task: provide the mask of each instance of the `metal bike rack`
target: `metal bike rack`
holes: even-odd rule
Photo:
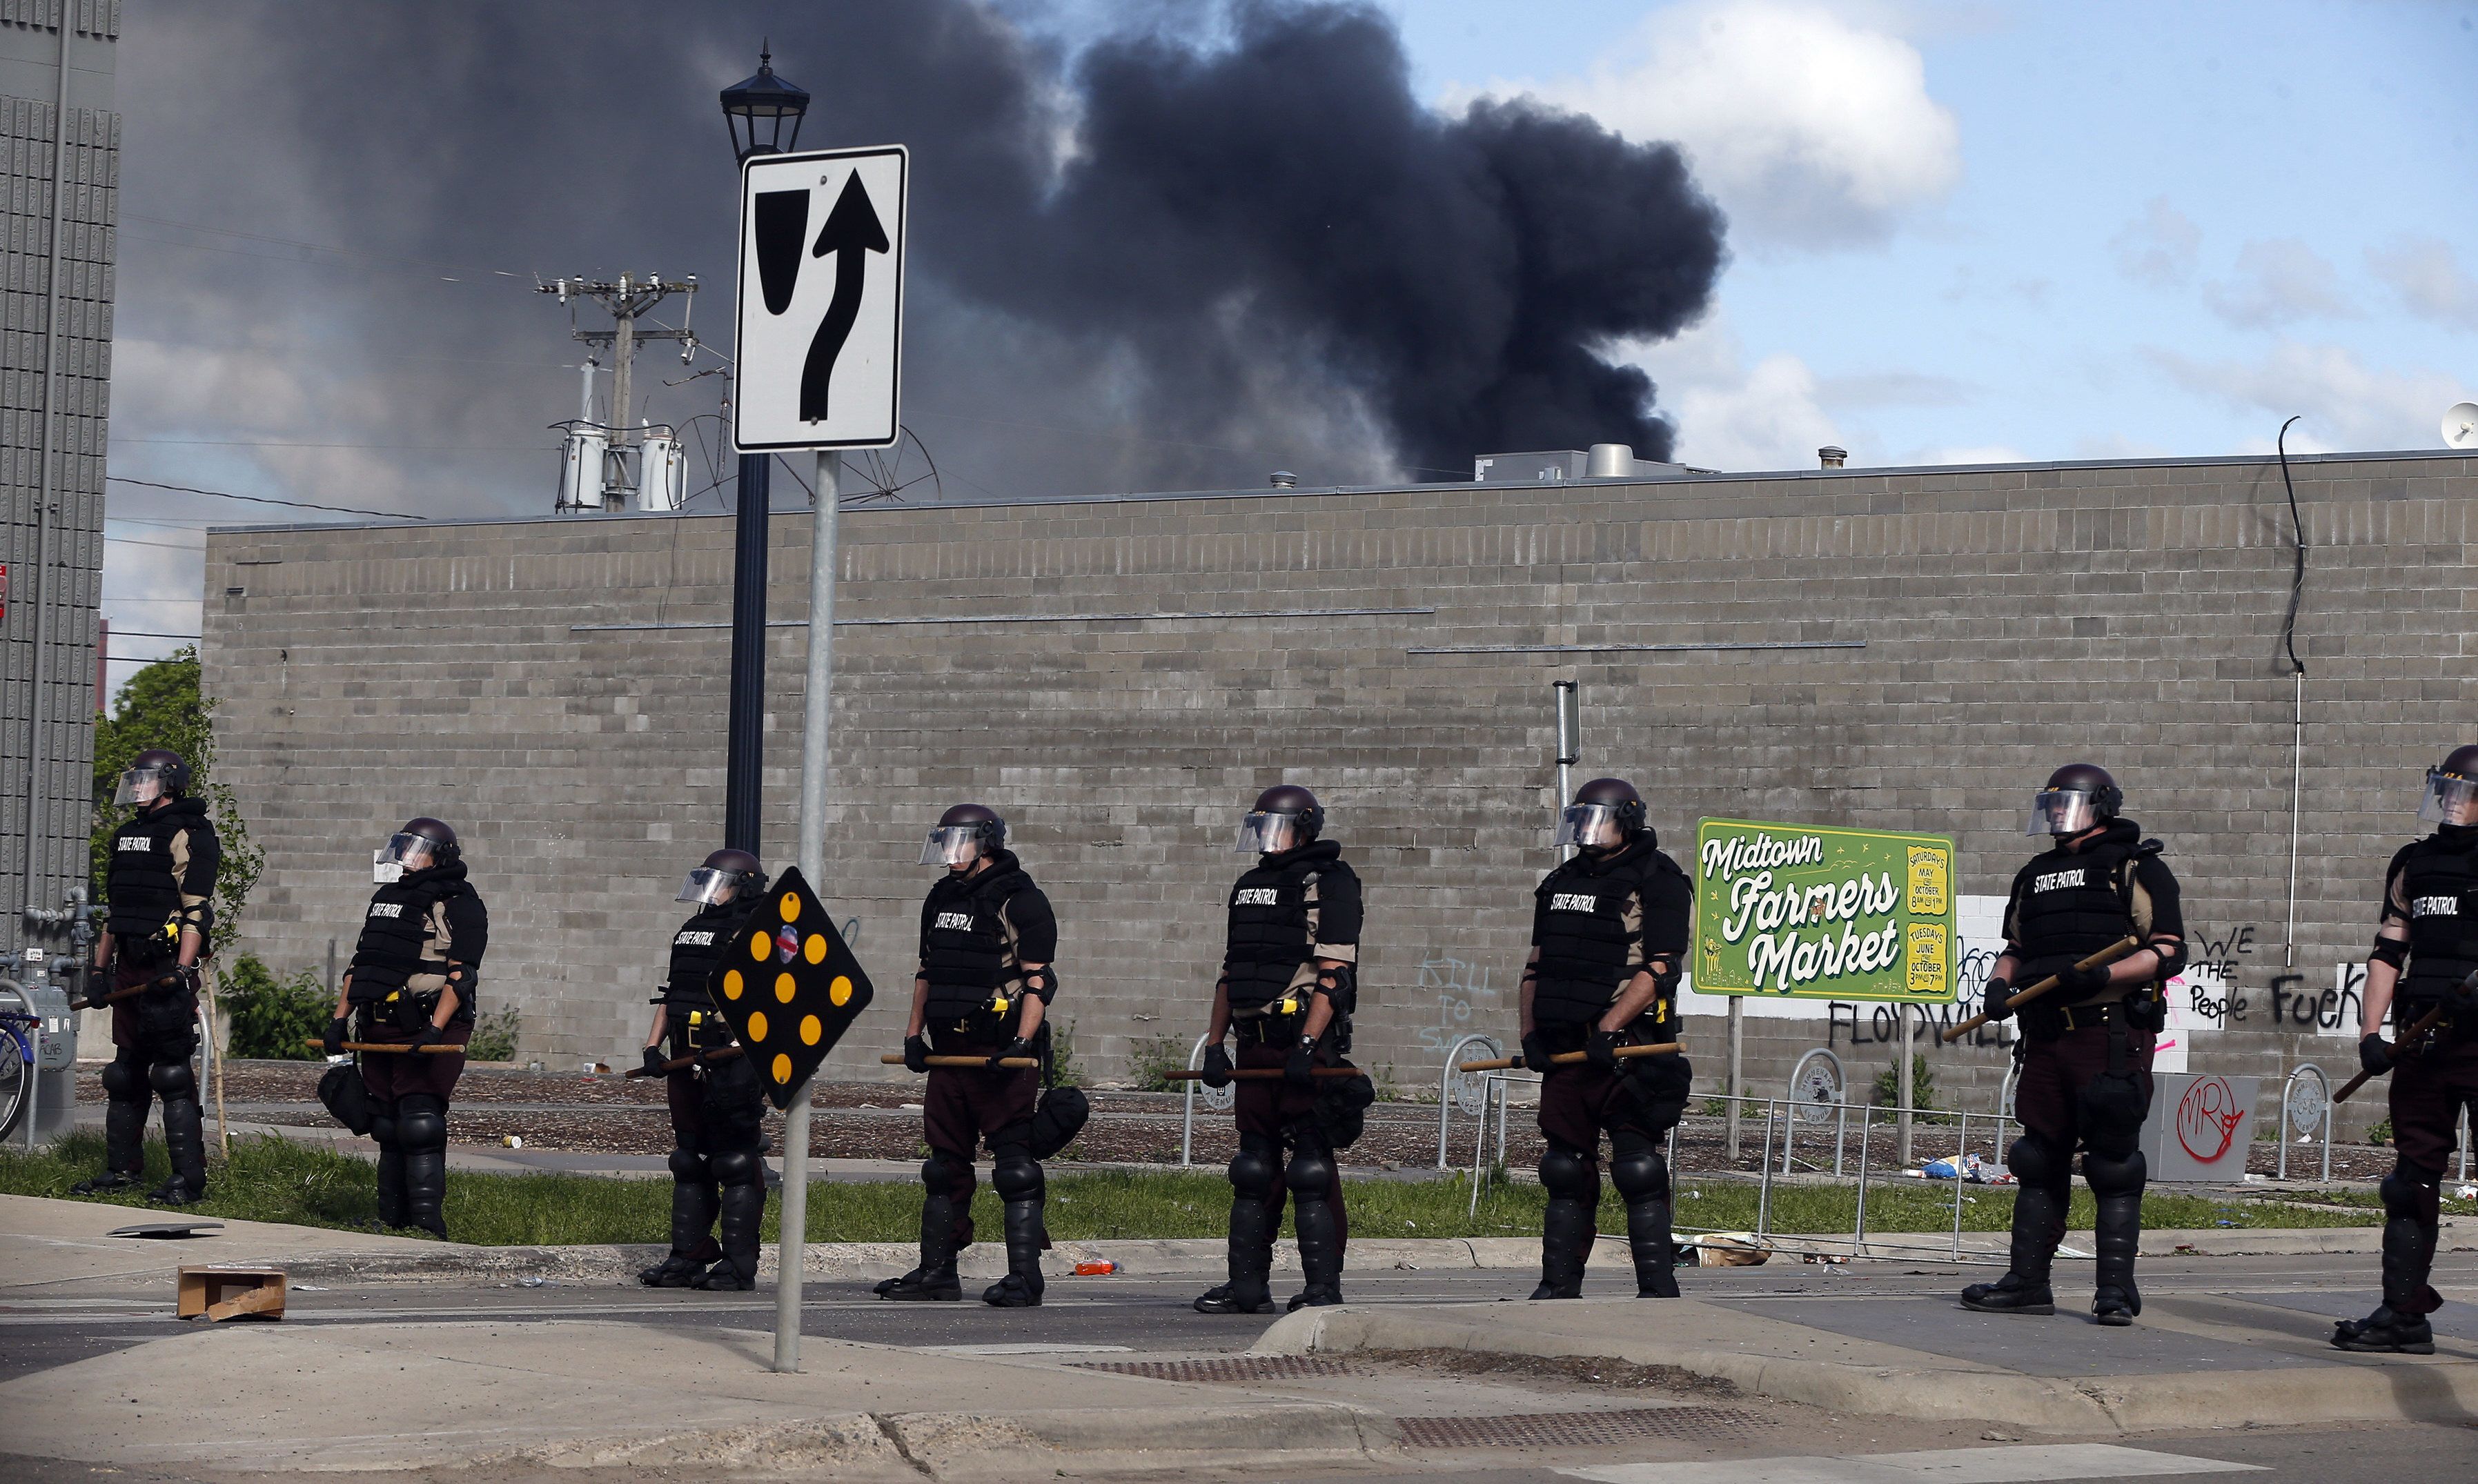
[[[1822,1117],[1808,1118],[1810,1109],[1833,1109],[1835,1125],[1833,1172],[1836,1177],[1843,1173],[1847,1115],[1847,1076],[1839,1058],[1828,1048],[1816,1047],[1804,1054],[1793,1069],[1789,1085],[1793,1110],[1783,1139],[1781,1172],[1784,1177],[1792,1173],[1792,1148],[1798,1121],[1823,1122]],[[1809,1095],[1809,1088],[1825,1085],[1815,1078],[1828,1070],[1832,1096],[1820,1099]]]
[[[1188,1080],[1184,1088],[1182,1136],[1179,1161],[1181,1168],[1191,1168],[1195,1107],[1201,1092],[1209,1110],[1218,1112],[1226,1111],[1235,1104],[1235,1085],[1218,1089],[1207,1088],[1199,1080]],[[1201,1034],[1191,1050],[1186,1069],[1191,1071],[1201,1070],[1201,1056],[1211,1044],[1208,1034]]]
[[[2335,1109],[2328,1077],[2315,1064],[2302,1063],[2291,1069],[2284,1084],[2280,1109],[2279,1150],[2276,1179],[2288,1179],[2291,1129],[2310,1136],[2319,1133],[2322,1146],[2320,1179],[2327,1184],[2331,1178],[2332,1136]]]
[[[1438,1148],[1436,1169],[1441,1171],[1450,1169],[1450,1124],[1460,1088],[1456,1078],[1467,1078],[1480,1087],[1479,1105],[1474,1112],[1485,1120],[1489,1094],[1485,1073],[1462,1073],[1457,1069],[1469,1046],[1478,1045],[1487,1047],[1487,1055],[1477,1059],[1494,1059],[1505,1056],[1502,1044],[1495,1037],[1481,1033],[1467,1033],[1455,1041],[1446,1053],[1440,1080]]]

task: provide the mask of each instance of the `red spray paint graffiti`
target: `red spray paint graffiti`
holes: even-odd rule
[[[2207,1164],[2219,1160],[2229,1151],[2237,1129],[2245,1117],[2233,1089],[2223,1077],[2208,1077],[2195,1080],[2183,1095],[2177,1111],[2176,1129],[2181,1144],[2196,1161]]]

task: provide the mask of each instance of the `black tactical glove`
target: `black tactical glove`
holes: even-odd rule
[[[342,1054],[348,1029],[348,1019],[344,1017],[335,1017],[328,1024],[321,1038],[321,1044],[324,1055],[335,1056]]]
[[[148,983],[144,988],[145,994],[169,996],[192,989],[195,970],[176,967],[165,971]]]
[[[1201,1070],[1201,1079],[1205,1087],[1218,1090],[1231,1085],[1233,1066],[1223,1044],[1215,1044],[1205,1050]]]
[[[1520,1047],[1525,1069],[1544,1072],[1552,1068],[1554,1055],[1546,1038],[1539,1031],[1535,1030],[1521,1039]]]
[[[443,1030],[435,1024],[424,1024],[409,1044],[407,1049],[409,1054],[421,1054],[426,1047],[440,1044],[443,1038]]]
[[[1596,1028],[1591,1034],[1584,1048],[1587,1064],[1601,1070],[1613,1073],[1621,1070],[1621,1063],[1615,1053],[1620,1044],[1617,1032]]]
[[[1983,1013],[1988,1022],[2000,1022],[2010,1018],[2016,1012],[2008,1002],[2014,989],[2009,979],[1999,976],[1989,978],[1983,990]]]
[[[2057,973],[2059,994],[2069,999],[2086,998],[2099,994],[2111,984],[2111,969],[2107,965],[2090,968],[2070,967]]]
[[[1316,1043],[1313,1038],[1302,1036],[1287,1057],[1283,1070],[1284,1081],[1293,1087],[1310,1088],[1314,1086],[1314,1055]]]
[[[2370,1075],[2378,1075],[2390,1070],[2393,1064],[2392,1048],[2378,1032],[2362,1037],[2358,1050],[2362,1069]]]
[[[914,1073],[922,1073],[927,1071],[928,1044],[923,1036],[915,1034],[905,1037],[902,1053],[905,1067]]]
[[[987,1061],[987,1069],[995,1071],[1010,1071],[1023,1069],[1002,1067],[1002,1061],[1009,1059],[1031,1059],[1034,1055],[1034,1044],[1029,1039],[1019,1036],[1010,1042]]]
[[[668,1059],[659,1045],[648,1045],[644,1048],[643,1065],[645,1072],[648,1075],[664,1075],[667,1070],[666,1063]]]

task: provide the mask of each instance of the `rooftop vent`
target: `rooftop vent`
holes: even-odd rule
[[[1277,470],[1270,473],[1269,480],[1272,489],[1292,489],[1297,487],[1298,477],[1294,472],[1286,470]]]
[[[1845,467],[1848,457],[1847,449],[1834,445],[1825,445],[1817,450],[1821,467],[1830,469]]]
[[[1629,444],[1602,443],[1585,450],[1544,450],[1483,454],[1474,460],[1474,481],[1491,484],[1550,482],[1578,479],[1662,480],[1717,472],[1685,465],[1638,460]]]

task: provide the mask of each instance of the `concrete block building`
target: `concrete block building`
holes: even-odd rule
[[[882,1005],[829,1063],[829,1075],[870,1076],[899,1036],[923,888],[918,841],[946,804],[974,798],[1000,809],[1062,918],[1060,1020],[1089,1070],[1116,1075],[1146,1044],[1193,1042],[1214,981],[1235,819],[1273,782],[1313,786],[1368,887],[1357,1059],[1418,1085],[1465,1029],[1511,1035],[1533,884],[1554,859],[1553,681],[1580,685],[1585,776],[1632,777],[1672,851],[1690,858],[1696,820],[1719,815],[1951,834],[1964,893],[2000,893],[2034,845],[2020,832],[2031,792],[2061,761],[2105,763],[2185,882],[2192,956],[2216,973],[2192,1049],[2199,1067],[2274,1076],[2301,1058],[2342,1069],[2353,1060],[2349,976],[2370,937],[2379,870],[2412,834],[2421,769],[2478,732],[2470,591],[2478,458],[2377,453],[2293,459],[2296,520],[2276,461],[2243,458],[1251,491],[848,510],[844,516],[826,894],[878,983]],[[684,869],[720,843],[732,531],[727,517],[656,516],[219,529],[209,539],[205,669],[218,711],[219,761],[268,857],[243,946],[287,970],[350,952],[373,844],[411,814],[455,822],[495,921],[483,999],[520,1007],[526,1056],[613,1059],[639,1040]],[[786,518],[773,535],[765,791],[769,864],[793,857],[809,522]],[[1750,1088],[1776,1088],[1803,1049],[1834,1045],[1859,1083],[1892,1059],[1880,1017],[1844,1011],[1747,1022]],[[1995,1037],[1928,1053],[1948,1105],[1991,1106],[2007,1052]],[[1700,1085],[1725,1065],[1717,1019],[1689,1019]],[[2299,528],[2309,552],[2291,667],[2284,628]]]

